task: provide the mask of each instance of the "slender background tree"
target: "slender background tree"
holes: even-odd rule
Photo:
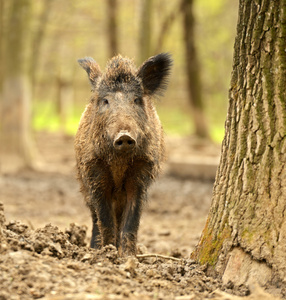
[[[107,19],[106,19],[108,24],[107,25],[108,31],[107,29],[108,35],[107,33],[108,39],[108,44],[109,56],[111,57],[118,54],[119,53],[118,38],[118,24],[117,20],[118,10],[118,4],[117,0],[109,0],[105,3],[107,3]]]
[[[174,9],[170,11],[162,22],[158,36],[158,37],[155,48],[155,53],[160,53],[166,41],[167,37],[170,32],[171,28],[173,27],[175,22],[181,15],[184,9],[184,4],[185,6],[184,0],[183,1],[176,3]]]
[[[152,3],[154,2],[151,0],[140,0],[140,18],[141,22],[140,26],[139,43],[139,53],[140,61],[142,62],[152,55],[152,33],[151,35],[152,27],[153,7]]]
[[[43,1],[43,5],[41,8],[41,12],[38,19],[38,24],[32,37],[32,48],[31,59],[29,59],[29,69],[31,81],[32,88],[34,88],[36,83],[36,79],[37,71],[40,61],[40,56],[43,45],[44,40],[47,33],[47,27],[50,15],[52,11],[52,8],[53,0],[45,0]]]
[[[13,0],[5,7],[7,15],[7,24],[5,27],[5,42],[3,46],[2,66],[3,70],[3,89],[2,94],[1,125],[0,143],[1,147],[1,171],[6,172],[18,169],[24,167],[28,167],[32,165],[32,147],[30,110],[31,100],[31,96],[30,83],[28,73],[29,53],[31,10],[31,0]]]
[[[188,97],[191,108],[192,115],[195,129],[194,134],[202,138],[208,138],[209,136],[207,125],[204,112],[204,107],[202,95],[202,86],[200,73],[201,71],[199,60],[196,47],[195,27],[194,6],[194,0],[183,0],[183,26],[184,30],[185,52],[185,58],[186,78],[188,93]]]

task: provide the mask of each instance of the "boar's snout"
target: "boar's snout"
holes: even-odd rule
[[[127,152],[131,151],[135,148],[136,144],[136,142],[135,138],[133,138],[129,132],[125,131],[122,131],[118,133],[114,140],[114,141],[113,145],[116,151],[121,152]]]

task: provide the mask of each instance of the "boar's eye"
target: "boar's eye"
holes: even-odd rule
[[[102,104],[104,105],[108,105],[109,103],[108,99],[104,98],[103,100],[102,98]]]
[[[137,98],[134,99],[134,103],[139,105],[142,104],[142,98],[137,97]]]

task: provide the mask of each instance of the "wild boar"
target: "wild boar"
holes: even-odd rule
[[[164,157],[164,137],[163,130],[154,105],[154,98],[161,95],[166,88],[172,62],[171,56],[167,53],[161,53],[146,60],[138,70],[133,61],[119,55],[113,58],[108,62],[105,72],[101,72],[99,65],[93,59],[88,57],[77,61],[87,73],[92,87],[92,96],[82,115],[75,139],[75,148],[78,177],[85,200],[91,212],[93,226],[90,247],[97,248],[110,244],[115,245],[119,250],[120,255],[136,255],[136,248],[137,234],[143,205],[146,200],[148,187],[158,174]]]

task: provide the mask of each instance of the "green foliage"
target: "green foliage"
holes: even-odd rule
[[[60,130],[59,129],[59,116],[55,113],[55,108],[52,102],[44,101],[46,102],[35,102],[35,106],[33,112],[33,122],[32,122],[34,130],[39,131],[48,131],[52,132]]]
[[[82,112],[79,110],[76,111],[67,115],[64,124],[61,122],[59,114],[57,112],[55,104],[51,101],[47,101],[41,102],[40,101],[35,103],[33,113],[33,118],[32,122],[34,131],[42,131],[55,132],[62,131],[67,134],[72,135],[76,133],[78,126],[80,118]]]

